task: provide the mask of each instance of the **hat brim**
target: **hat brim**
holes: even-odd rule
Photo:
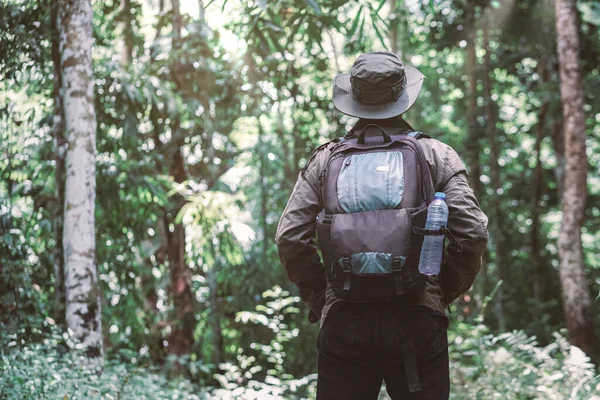
[[[424,79],[424,75],[414,67],[404,66],[407,80],[407,86],[402,95],[395,101],[383,103],[367,105],[360,103],[353,98],[349,74],[339,74],[334,78],[333,93],[333,102],[336,109],[347,115],[360,118],[375,119],[385,119],[394,117],[405,113],[416,101],[421,90]]]

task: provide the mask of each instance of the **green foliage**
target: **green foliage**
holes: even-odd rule
[[[522,330],[493,335],[485,325],[475,325],[458,323],[451,329],[449,334],[453,399],[482,399],[503,398],[519,400],[524,399],[546,399],[550,400],[577,399],[597,399],[600,392],[600,377],[588,358],[579,348],[569,345],[566,339],[560,333],[553,333],[554,341],[546,346],[540,346],[534,337],[527,336]]]
[[[246,325],[252,325],[262,330],[267,329],[270,337],[268,343],[253,342],[245,349],[239,348],[236,357],[236,363],[225,363],[220,366],[222,372],[215,376],[223,389],[216,389],[213,394],[219,398],[252,399],[256,398],[267,399],[297,399],[315,396],[316,373],[311,374],[301,378],[295,378],[296,375],[290,373],[294,368],[294,360],[289,354],[300,342],[298,338],[300,332],[298,328],[296,315],[300,312],[300,298],[296,296],[290,296],[289,292],[283,291],[280,287],[277,286],[263,293],[262,297],[267,300],[266,304],[257,305],[254,311],[242,311],[237,314],[236,321]]]
[[[115,359],[106,361],[104,372],[99,376],[81,367],[76,360],[77,351],[69,352],[67,347],[68,333],[60,335],[57,330],[52,330],[52,334],[48,335],[41,343],[18,344],[15,338],[3,337],[0,364],[0,399],[13,400],[29,398],[42,399],[67,399],[71,400],[106,399],[170,399],[177,398],[193,400],[207,398],[201,393],[201,389],[185,379],[168,379],[164,374]]]

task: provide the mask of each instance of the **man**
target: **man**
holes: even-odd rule
[[[424,283],[413,294],[405,294],[398,285],[398,295],[368,302],[345,301],[339,297],[352,285],[348,277],[343,289],[332,286],[337,260],[327,273],[316,250],[315,237],[318,216],[324,209],[322,179],[331,163],[330,155],[340,149],[340,141],[332,141],[320,147],[302,171],[279,223],[276,239],[280,257],[290,279],[298,286],[301,297],[310,309],[309,320],[314,323],[320,320],[321,328],[318,340],[318,373],[317,398],[321,400],[340,399],[368,400],[377,398],[383,380],[392,399],[447,399],[449,395],[449,371],[446,306],[470,288],[481,266],[481,258],[487,243],[487,217],[483,214],[469,185],[465,166],[451,147],[428,137],[415,140],[398,140],[419,144],[425,157],[431,182],[421,183],[443,193],[450,212],[447,225],[453,239],[446,249],[440,276],[420,276]],[[401,117],[416,101],[425,77],[416,69],[404,65],[394,53],[375,52],[361,55],[355,62],[350,73],[338,75],[334,80],[333,101],[338,111],[360,119],[346,137],[352,144],[368,135],[372,142],[378,134],[388,139],[413,130]],[[389,167],[378,167],[377,171],[389,171]],[[352,233],[351,237],[360,237],[362,232]],[[357,193],[364,198],[370,193]],[[342,204],[343,195],[337,197]]]

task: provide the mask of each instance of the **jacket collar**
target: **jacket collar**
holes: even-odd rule
[[[380,126],[391,134],[395,134],[403,130],[408,130],[412,131],[414,130],[401,116],[397,116],[392,118],[380,120],[363,119],[359,119],[349,132],[348,131],[347,137],[354,137],[365,127],[370,124],[375,124]]]

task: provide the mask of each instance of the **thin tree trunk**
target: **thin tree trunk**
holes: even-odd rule
[[[193,334],[196,323],[194,309],[194,295],[191,290],[191,272],[185,262],[185,230],[183,224],[174,222],[184,203],[184,199],[176,195],[173,200],[173,206],[170,213],[167,217],[166,229],[168,241],[168,255],[170,269],[171,289],[173,297],[174,315],[175,319],[169,339],[169,353],[179,356],[190,353],[193,342]],[[174,177],[175,182],[180,183],[186,180],[185,161],[182,154],[181,143],[176,143],[172,154],[166,155],[171,158],[170,167],[170,175]],[[172,0],[172,18],[173,32],[172,47],[177,52],[180,48],[180,44],[182,24],[179,6],[179,0]],[[179,132],[179,118],[175,116],[171,125],[172,140],[181,140]],[[173,67],[172,81],[178,82],[177,75],[180,70],[180,64],[176,61]],[[181,372],[181,365],[177,362],[174,367],[177,373]],[[168,229],[172,225],[172,232]]]
[[[563,307],[570,340],[575,345],[591,356],[595,356],[598,343],[595,336],[591,297],[585,273],[583,249],[581,239],[581,228],[583,223],[587,192],[587,170],[588,166],[585,142],[585,125],[584,102],[580,61],[580,51],[576,4],[576,0],[556,0],[555,6],[556,20],[557,50],[559,63],[561,100],[563,111],[563,121],[565,140],[565,153],[566,163],[564,173],[563,217],[558,240],[558,248],[563,299]]]
[[[92,367],[101,368],[103,364],[103,341],[101,325],[101,308],[96,266],[95,231],[95,200],[96,182],[95,178],[96,126],[96,118],[93,99],[92,48],[92,8],[89,0],[62,0],[59,5],[60,46],[62,78],[62,91],[64,104],[65,130],[67,139],[64,226],[63,234],[66,278],[66,319],[75,339],[80,342],[85,355],[84,362]]]
[[[132,28],[133,17],[131,13],[131,6],[132,8],[131,0],[121,0],[120,3],[121,23],[123,39],[123,46],[121,60],[122,63],[125,67],[131,63],[133,56],[133,52],[134,38]]]
[[[205,8],[204,1],[202,0],[198,0],[199,12],[199,17],[198,19],[199,23],[201,26],[205,24]]]
[[[221,320],[222,318],[219,303],[218,288],[219,290],[218,279],[218,274],[220,267],[219,255],[217,253],[213,242],[211,242],[210,246],[214,263],[207,270],[207,281],[209,289],[210,306],[209,313],[209,321],[212,339],[212,347],[211,360],[214,364],[218,365],[223,362],[223,338],[221,326]]]
[[[552,133],[552,137],[553,147],[556,158],[556,166],[554,170],[555,177],[557,188],[557,193],[559,201],[559,205],[562,206],[564,194],[564,175],[566,162],[565,157],[565,138],[562,117],[553,124]]]
[[[172,8],[172,14],[173,36],[173,48],[178,49],[179,47],[179,42],[181,38],[182,20],[180,12],[180,5],[179,0],[171,0]]]
[[[480,161],[481,150],[479,125],[477,119],[478,110],[477,101],[478,92],[477,87],[477,69],[476,46],[476,39],[478,32],[475,22],[475,10],[472,2],[467,2],[465,27],[467,38],[465,66],[465,71],[467,79],[466,92],[466,106],[467,134],[464,145],[466,156],[466,163],[468,168],[470,185],[477,198],[481,201],[483,193],[482,186],[480,179],[481,174]],[[482,264],[482,269],[480,276],[479,283],[476,288],[480,293],[480,298],[485,298],[496,283],[489,284],[490,278],[488,269],[489,261],[489,252],[484,252]]]
[[[133,57],[134,34],[133,29],[133,23],[134,19],[131,11],[132,5],[131,0],[121,0],[120,7],[120,13],[123,42],[123,45],[121,57],[121,64],[126,70],[131,65]],[[123,139],[129,142],[137,141],[138,137],[138,133],[137,126],[138,120],[134,112],[130,111],[133,109],[131,100],[128,96],[124,96],[122,112],[125,117],[122,122],[123,134]]]
[[[467,54],[466,65],[466,71],[468,84],[467,89],[467,112],[468,138],[465,146],[467,150],[470,174],[471,178],[470,183],[476,196],[480,197],[482,193],[480,179],[481,174],[479,156],[481,152],[481,147],[479,141],[479,130],[477,120],[477,78],[476,71],[477,67],[476,50],[476,45],[477,29],[475,23],[475,13],[472,3],[468,3],[467,30],[468,36],[466,50]]]
[[[159,8],[158,13],[158,17],[157,15],[158,20],[156,28],[156,33],[151,46],[150,51],[150,56],[151,62],[155,62],[157,48],[159,44],[158,43],[161,36],[162,30],[163,25],[164,27],[164,0],[159,0],[158,4]]]
[[[262,260],[263,266],[266,266],[267,261],[268,241],[269,239],[267,217],[268,213],[268,197],[266,185],[267,185],[267,167],[266,152],[264,140],[264,136],[265,132],[262,128],[260,121],[258,121],[259,131],[259,143],[258,141],[259,150],[258,154],[259,158],[259,178],[260,190],[261,212],[261,221],[263,238],[262,239]]]
[[[65,157],[67,148],[64,127],[63,102],[61,90],[62,83],[61,64],[61,56],[59,47],[58,0],[53,0],[51,5],[52,31],[52,56],[54,67],[54,86],[53,90],[54,106],[53,124],[55,155],[55,186],[56,206],[54,214],[54,226],[55,244],[53,252],[55,301],[54,318],[57,324],[63,325],[66,317],[65,278],[64,253],[63,240],[65,194]]]
[[[541,162],[541,144],[544,138],[546,116],[548,111],[549,103],[547,100],[543,100],[538,117],[538,121],[536,127],[536,138],[534,150],[536,157],[536,163],[534,173],[534,184],[531,219],[532,219],[531,232],[531,254],[534,265],[534,297],[537,301],[536,304],[541,305],[544,297],[546,273],[545,264],[543,260],[540,242],[540,205],[542,194],[542,176],[543,170]],[[540,83],[543,87],[548,81],[549,77],[547,56],[542,56],[540,63],[539,74],[541,79]]]
[[[389,38],[392,52],[397,54],[400,60],[404,61],[408,59],[407,46],[407,18],[408,14],[406,10],[405,0],[389,0],[390,13],[388,17],[390,26]]]
[[[483,29],[484,66],[483,77],[483,93],[485,108],[487,136],[490,142],[490,178],[493,194],[491,197],[491,206],[493,213],[491,220],[491,224],[493,240],[495,251],[496,273],[498,280],[506,281],[506,272],[507,262],[504,229],[503,231],[502,225],[504,221],[501,208],[501,196],[502,190],[499,161],[500,154],[499,141],[498,139],[499,133],[496,126],[496,112],[494,103],[492,99],[492,92],[490,76],[491,70],[491,50],[489,44],[489,28],[487,24],[484,24]],[[497,290],[495,302],[499,330],[503,332],[506,331],[506,327],[504,307],[504,291],[502,285]]]
[[[184,203],[182,196],[176,195],[173,199],[173,207],[170,213],[166,217],[165,230],[167,234],[168,247],[167,255],[169,262],[175,321],[171,329],[171,334],[169,338],[169,353],[179,356],[189,353],[193,342],[193,334],[196,323],[194,309],[194,296],[191,290],[191,272],[185,262],[185,229],[182,223],[174,222]],[[178,184],[186,180],[184,161],[180,147],[177,147],[173,156],[170,173]],[[175,369],[180,373],[180,367],[178,362]],[[179,129],[175,125],[172,129]],[[172,232],[168,228],[172,226]]]
[[[331,29],[327,29],[326,32],[329,38],[332,49],[332,53],[334,64],[336,69],[336,73],[340,73],[341,72],[341,68],[339,62],[339,52],[336,45]]]

